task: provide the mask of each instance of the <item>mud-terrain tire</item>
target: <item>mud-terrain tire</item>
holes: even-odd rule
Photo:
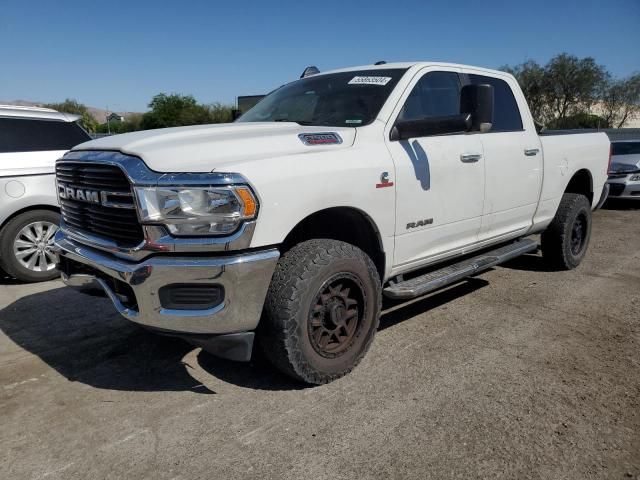
[[[371,259],[362,250],[348,243],[326,239],[315,239],[300,243],[285,253],[278,262],[268,292],[258,334],[258,342],[268,360],[281,371],[298,380],[311,384],[325,384],[349,373],[363,358],[370,346],[378,327],[381,304],[381,287],[379,275]]]
[[[591,206],[587,197],[581,194],[565,193],[562,198],[554,219],[541,236],[541,247],[543,258],[550,267],[560,270],[568,270],[576,268],[582,261],[586,253],[590,238],[592,226]]]
[[[60,214],[54,211],[41,209],[27,211],[16,216],[6,223],[0,232],[0,268],[12,277],[25,282],[39,282],[58,278],[60,274],[55,268],[55,259],[53,253],[53,236],[59,224]]]

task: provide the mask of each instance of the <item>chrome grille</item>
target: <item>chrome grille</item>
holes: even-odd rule
[[[109,197],[115,200],[119,207],[110,206],[101,194],[102,204],[91,203],[74,199],[60,198],[62,218],[67,226],[75,230],[113,240],[124,246],[133,246],[139,244],[143,239],[143,232],[137,217],[130,183],[124,173],[119,167],[107,164],[74,162],[63,162],[57,162],[56,170],[57,185],[102,192],[108,192]]]

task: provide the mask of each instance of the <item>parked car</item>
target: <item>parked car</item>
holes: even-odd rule
[[[55,184],[55,161],[74,145],[85,142],[91,138],[76,122],[80,117],[44,108],[0,105],[0,268],[17,279],[30,282],[48,280],[59,277],[59,273],[55,271],[55,257],[52,250],[54,234],[58,227],[59,213]]]
[[[63,279],[68,285],[87,290],[101,287],[124,317],[143,326],[186,339],[218,355],[238,360],[249,360],[255,337],[271,362],[288,375],[311,384],[325,383],[347,374],[365,355],[377,330],[383,295],[395,299],[415,298],[539,247],[529,235],[542,233],[542,256],[558,269],[575,269],[585,257],[591,231],[591,212],[604,201],[610,142],[604,133],[540,136],[515,77],[503,72],[462,65],[434,63],[398,63],[345,69],[310,75],[277,89],[232,124],[194,126],[132,133],[96,140],[77,146],[56,164],[63,219],[55,243]]]
[[[611,143],[611,164],[608,182],[610,190],[609,197],[616,198],[640,200],[640,140],[628,140],[624,141],[616,141]]]

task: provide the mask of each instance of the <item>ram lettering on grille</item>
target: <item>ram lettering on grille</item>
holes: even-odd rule
[[[88,190],[78,189],[63,185],[58,184],[58,191],[60,198],[72,200],[83,201],[93,203],[101,203],[101,199],[100,192],[96,191]]]

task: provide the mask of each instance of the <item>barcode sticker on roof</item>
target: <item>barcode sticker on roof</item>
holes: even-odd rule
[[[349,81],[348,84],[358,84],[375,85],[379,85],[383,86],[387,84],[392,78],[391,77],[371,76],[356,76]]]

